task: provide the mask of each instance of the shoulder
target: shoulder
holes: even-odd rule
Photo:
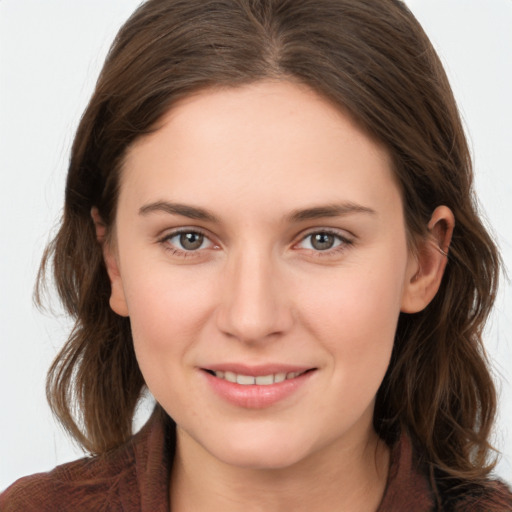
[[[408,512],[431,511],[436,510],[442,512],[512,512],[512,493],[505,483],[498,480],[487,480],[480,483],[449,479],[446,474],[429,469],[418,455],[419,450],[414,449],[410,436],[402,435],[391,447],[391,454],[387,488],[378,512]]]
[[[482,484],[470,484],[464,487],[447,491],[444,503],[446,510],[457,512],[512,512],[512,493],[505,483],[498,480],[490,480]]]
[[[0,495],[0,511],[5,512],[28,512],[35,511],[42,512],[59,510],[63,512],[68,511],[75,512],[97,510],[113,511],[121,510],[121,496],[124,494],[124,500],[131,498],[122,492],[123,488],[133,489],[132,483],[135,477],[132,451],[127,447],[123,447],[110,454],[103,456],[85,458],[59,466],[50,472],[37,474],[19,479]]]
[[[139,511],[143,502],[145,509],[153,511],[167,510],[168,486],[174,450],[174,424],[160,407],[156,406],[153,413],[144,427],[123,445],[101,456],[85,458],[59,466],[50,472],[25,477],[17,481],[0,495],[0,512],[83,512],[100,511],[104,512]]]

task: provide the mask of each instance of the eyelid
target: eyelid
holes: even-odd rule
[[[317,227],[308,228],[300,233],[296,238],[300,241],[309,236],[313,234],[321,233],[325,233],[333,235],[338,237],[341,239],[349,241],[354,241],[355,235],[345,229],[326,227],[321,226]]]

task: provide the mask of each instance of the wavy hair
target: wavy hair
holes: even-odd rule
[[[52,409],[70,433],[91,453],[104,453],[130,438],[133,414],[145,384],[134,355],[129,320],[116,315],[109,307],[110,285],[90,213],[97,206],[108,230],[114,225],[120,174],[124,155],[134,140],[157,129],[160,118],[181,98],[204,88],[222,86],[235,87],[268,78],[294,81],[305,84],[346,111],[389,150],[402,192],[407,230],[412,239],[427,236],[427,224],[435,207],[447,204],[457,219],[447,267],[439,292],[429,306],[417,314],[400,314],[391,364],[377,395],[374,424],[379,435],[390,444],[398,432],[407,431],[431,473],[455,482],[483,482],[491,469],[489,438],[495,415],[496,396],[482,343],[482,330],[495,297],[500,261],[495,244],[481,222],[473,192],[471,159],[456,103],[440,60],[420,25],[401,0],[148,0],[131,16],[116,37],[74,139],[67,178],[64,212],[60,229],[44,254],[36,294],[41,291],[50,265],[61,301],[75,321],[73,332],[48,373],[47,394]]]

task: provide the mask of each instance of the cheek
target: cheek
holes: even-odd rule
[[[166,378],[173,373],[173,368],[180,364],[199,339],[198,335],[208,315],[212,285],[208,286],[207,282],[196,274],[193,278],[186,273],[174,273],[169,270],[150,275],[147,271],[142,278],[136,278],[127,282],[125,288],[136,355],[139,365],[148,385],[151,390],[151,381]]]
[[[324,347],[332,360],[333,376],[341,393],[349,392],[343,399],[351,396],[354,404],[366,402],[372,399],[381,383],[387,369],[393,347],[397,323],[400,312],[400,301],[402,290],[402,280],[398,279],[396,267],[392,264],[376,272],[361,268],[353,268],[327,283],[318,283],[306,295],[314,298],[302,309],[306,313],[303,322]]]
[[[326,339],[337,339],[340,335],[349,340],[354,340],[347,344],[347,350],[363,350],[361,344],[366,345],[380,343],[393,338],[400,309],[402,290],[402,282],[391,272],[376,272],[354,269],[348,269],[337,276],[330,276],[326,283],[319,282],[308,288],[307,292],[302,295],[308,303],[301,309],[307,313],[307,322],[313,328],[324,332]]]

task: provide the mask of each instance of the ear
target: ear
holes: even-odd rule
[[[447,206],[439,206],[434,211],[428,225],[429,235],[418,243],[416,252],[410,255],[405,284],[402,297],[401,311],[407,313],[415,313],[421,311],[429,304],[436,294],[440,286],[441,282],[448,259],[448,252],[455,224],[455,220],[452,212]]]
[[[123,286],[121,274],[119,268],[118,257],[112,242],[106,238],[106,225],[101,217],[97,208],[93,207],[91,210],[91,214],[95,227],[97,240],[101,247],[105,264],[111,285],[110,307],[116,313],[121,316],[128,317],[128,309]]]

